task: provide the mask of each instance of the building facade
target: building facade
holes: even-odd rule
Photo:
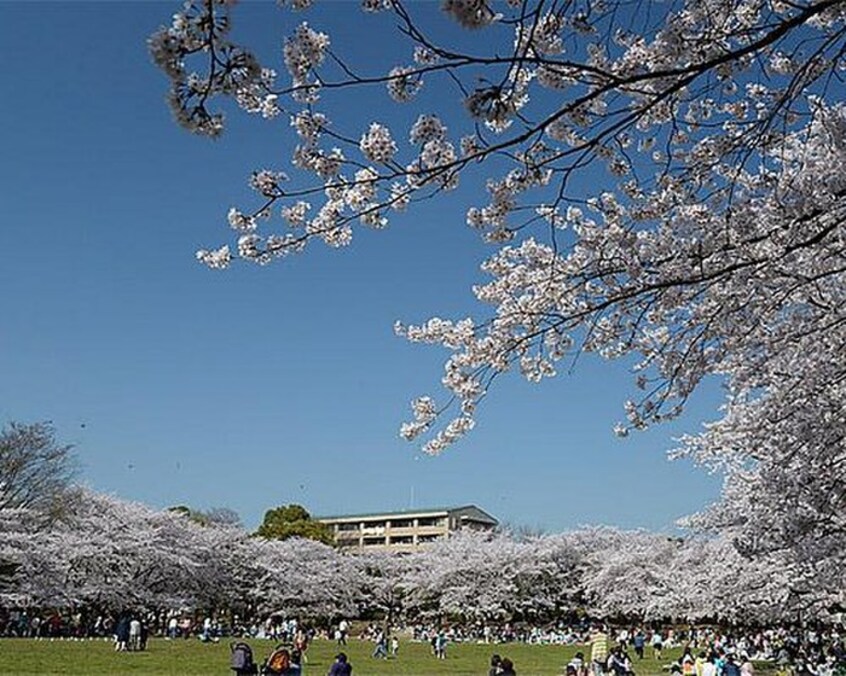
[[[332,529],[337,547],[359,551],[376,551],[413,552],[430,543],[448,536],[450,532],[468,529],[475,530],[493,530],[498,524],[498,520],[474,505],[458,507],[419,509],[394,512],[317,517],[318,521],[326,524]]]

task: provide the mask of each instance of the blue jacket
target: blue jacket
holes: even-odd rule
[[[335,662],[331,667],[328,676],[351,676],[352,672],[352,665],[348,663],[344,662]]]

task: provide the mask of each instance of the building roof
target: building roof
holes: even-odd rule
[[[358,519],[365,519],[401,517],[407,518],[414,516],[426,517],[441,514],[450,514],[457,513],[458,516],[472,520],[477,520],[495,525],[499,522],[493,517],[474,505],[465,505],[461,506],[435,507],[378,512],[337,515],[314,516],[317,521],[344,521]]]
[[[492,526],[497,526],[498,522],[496,518],[474,505],[467,505],[467,506],[455,508],[449,511],[450,513],[456,515],[462,520],[474,521],[486,523]]]

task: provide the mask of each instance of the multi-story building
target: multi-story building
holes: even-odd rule
[[[457,507],[418,509],[394,512],[318,517],[317,520],[332,527],[336,543],[339,547],[354,549],[359,551],[382,550],[401,552],[412,552],[429,543],[448,536],[450,532],[466,529],[479,530],[493,530],[498,524],[498,520],[474,505]]]

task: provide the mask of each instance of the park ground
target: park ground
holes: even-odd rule
[[[233,674],[229,669],[229,641],[222,641],[218,644],[204,644],[195,639],[169,641],[162,639],[150,640],[147,651],[135,653],[115,653],[111,642],[102,640],[84,641],[60,640],[1,639],[0,644],[0,674],[76,675],[81,676],[139,674],[148,675],[197,675],[207,676]],[[351,640],[344,649],[354,667],[354,676],[437,676],[441,675],[468,676],[485,676],[492,653],[512,658],[519,676],[556,676],[563,674],[565,665],[578,649],[588,653],[584,646],[564,646],[516,644],[498,645],[459,644],[449,646],[446,660],[435,660],[427,644],[407,642],[401,644],[398,658],[380,661],[371,657],[373,643]],[[339,648],[332,641],[317,640],[310,646],[303,676],[325,676]],[[644,659],[635,663],[637,676],[652,676],[668,673],[667,665],[680,651],[665,652],[662,660]],[[260,664],[274,646],[270,641],[251,640],[255,658]]]

